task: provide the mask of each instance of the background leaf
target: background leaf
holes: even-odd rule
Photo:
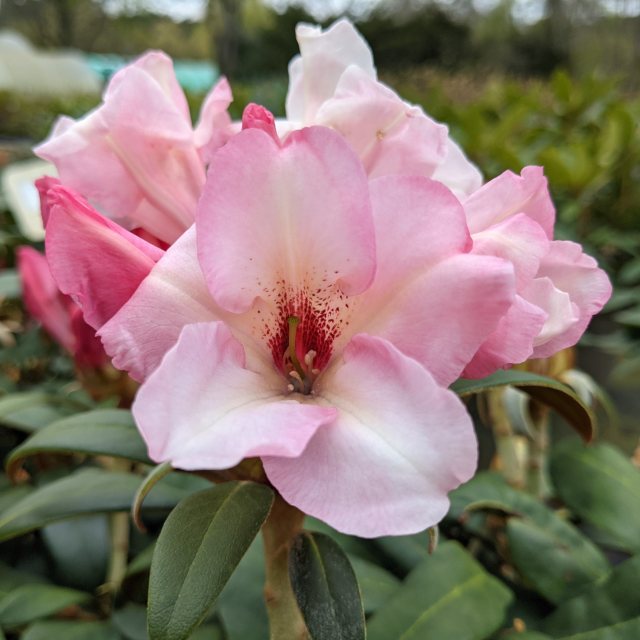
[[[82,453],[92,455],[105,455],[119,457],[150,464],[146,451],[146,446],[138,432],[130,412],[119,409],[100,409],[78,414],[58,420],[41,429],[12,451],[7,461],[7,473],[11,476],[27,457],[41,453]]]
[[[550,460],[550,474],[558,494],[574,513],[604,532],[622,548],[634,552],[640,552],[640,471],[619,451],[609,444],[602,444],[586,447],[577,442],[567,442],[553,450]]]
[[[393,597],[372,617],[368,627],[368,640],[421,640],[425,638],[467,640],[483,640],[501,626],[505,620],[506,609],[512,598],[511,592],[499,581],[491,576],[457,543],[445,542],[409,575]]]

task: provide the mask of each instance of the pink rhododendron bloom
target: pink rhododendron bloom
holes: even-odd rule
[[[41,204],[46,230],[46,256],[51,274],[59,290],[77,302],[83,310],[84,318],[91,327],[98,329],[120,309],[164,253],[161,249],[128,231],[98,213],[81,197],[55,179],[45,178],[38,182]]]
[[[482,377],[500,368],[532,358],[548,357],[562,349],[576,344],[593,316],[600,311],[611,295],[611,285],[605,272],[599,269],[595,260],[582,252],[581,245],[571,242],[553,240],[555,211],[541,167],[526,167],[519,176],[507,171],[488,183],[463,202],[473,240],[475,254],[497,256],[509,260],[514,265],[517,281],[517,294],[512,306],[466,368],[465,375],[469,377]]]
[[[342,137],[324,126],[293,131],[281,143],[269,114],[254,106],[245,114],[244,129],[213,156],[194,226],[171,246],[130,298],[98,332],[115,363],[143,382],[132,411],[153,458],[186,470],[231,468],[247,457],[261,457],[268,478],[288,502],[346,532],[364,536],[417,532],[439,521],[448,510],[447,492],[470,478],[476,467],[476,443],[471,421],[458,397],[446,388],[460,373],[512,304],[515,288],[513,266],[499,257],[474,255],[463,209],[449,189],[422,176],[386,176],[369,181],[361,162]]]
[[[166,243],[171,243],[193,223],[197,201],[205,181],[205,164],[215,149],[225,143],[231,133],[227,108],[232,99],[227,81],[223,77],[205,100],[198,125],[193,129],[186,99],[176,79],[170,58],[159,52],[149,52],[113,76],[105,92],[103,104],[83,118],[77,121],[64,117],[59,120],[48,139],[36,149],[37,154],[55,165],[63,182],[83,195],[104,214],[129,229],[140,228]]]
[[[22,284],[24,303],[29,314],[41,323],[47,333],[73,356],[79,367],[98,367],[104,365],[108,360],[100,341],[95,335],[95,331],[84,322],[81,310],[71,298],[61,293],[52,276],[45,256],[30,246],[18,247],[16,254],[18,269]]]
[[[421,175],[437,179],[460,196],[466,196],[481,187],[482,179],[478,169],[468,161],[459,147],[447,136],[447,127],[428,118],[421,108],[403,101],[393,90],[378,81],[371,51],[366,42],[349,21],[342,19],[325,31],[317,27],[301,24],[295,30],[301,54],[293,59],[289,67],[290,84],[286,102],[287,122],[280,125],[281,132],[300,126],[313,124],[329,126],[342,134],[358,154],[371,178],[386,175]]]

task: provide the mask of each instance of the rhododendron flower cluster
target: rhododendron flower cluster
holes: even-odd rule
[[[115,75],[98,110],[75,123],[64,118],[38,152],[56,164],[62,180],[41,182],[48,261],[59,288],[78,302],[115,365],[142,383],[132,411],[153,460],[187,470],[229,469],[247,458],[260,458],[268,480],[287,502],[345,532],[366,536],[414,533],[438,522],[448,510],[447,493],[474,475],[478,451],[471,419],[449,385],[462,375],[477,378],[532,357],[545,357],[575,343],[611,293],[607,277],[576,243],[553,241],[554,210],[541,167],[526,167],[519,176],[508,172],[486,183],[441,125],[378,81],[369,47],[349,22],[341,20],[326,31],[303,25],[297,30],[301,54],[291,62],[286,120],[278,120],[257,104],[246,107],[242,123],[232,124],[226,112],[232,94],[223,79],[206,99],[198,126],[193,130],[168,57],[150,53]]]

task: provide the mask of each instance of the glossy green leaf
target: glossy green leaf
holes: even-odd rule
[[[586,447],[576,442],[567,442],[553,451],[550,460],[550,474],[558,494],[574,513],[604,532],[622,548],[634,552],[640,552],[640,472],[619,450],[608,444],[602,444]]]
[[[640,556],[636,556],[615,567],[607,578],[586,590],[580,595],[560,605],[543,623],[542,630],[554,637],[565,637],[573,634],[592,631],[599,628],[612,626],[637,617],[640,613]]]
[[[264,598],[265,566],[262,537],[257,536],[244,556],[218,598],[216,604],[218,615],[224,626],[228,640],[263,640],[269,637],[269,622]]]
[[[633,619],[597,629],[591,631],[574,634],[567,636],[557,637],[557,640],[637,640],[640,636],[640,616]]]
[[[364,612],[357,580],[348,558],[337,542],[327,535],[315,532],[302,532],[294,541],[289,557],[289,573],[294,594],[310,634],[312,640],[361,640],[365,638]]]
[[[42,453],[80,453],[92,455],[104,455],[118,457],[151,464],[146,453],[146,446],[138,432],[130,412],[119,409],[100,409],[74,415],[54,422],[36,432],[18,447],[12,451],[7,461],[7,473],[12,476],[27,457]]]
[[[230,482],[210,488],[187,497],[169,515],[157,541],[150,574],[148,625],[151,640],[181,640],[186,638],[203,619],[253,540],[267,516],[273,500],[273,492],[264,485],[246,482]]]
[[[0,540],[5,540],[39,528],[49,523],[85,514],[128,511],[139,484],[139,477],[133,474],[90,468],[75,472],[61,479],[39,487],[9,509],[0,515]],[[146,504],[147,508],[164,509],[171,508],[189,492],[166,483],[158,487],[149,498]]]
[[[41,621],[35,623],[29,627],[21,637],[21,640],[122,640],[122,638],[115,628],[109,622],[95,621]]]
[[[512,369],[507,371],[499,371],[487,377],[476,380],[460,379],[450,387],[462,397],[498,388],[507,385],[516,387],[526,393],[534,399],[552,408],[568,422],[581,436],[586,441],[590,441],[593,437],[595,426],[595,417],[590,409],[570,387],[552,378],[524,371]]]
[[[398,578],[378,565],[354,555],[348,556],[356,575],[357,580],[362,596],[365,613],[370,614],[374,612],[387,602],[400,586],[401,582]]]
[[[551,519],[545,527],[529,521],[511,517],[507,524],[507,537],[511,559],[523,577],[541,594],[550,601],[557,604],[578,593],[591,583],[606,576],[611,568],[602,553],[584,536],[575,528],[558,518]]]
[[[88,409],[84,404],[65,396],[59,396],[38,392],[21,392],[0,397],[0,424],[11,428],[30,433],[42,428],[62,418]]]
[[[526,631],[524,632],[517,632],[509,633],[504,636],[500,636],[500,640],[553,640],[550,636],[534,631]]]
[[[88,593],[46,584],[26,584],[17,587],[0,599],[0,626],[7,628],[17,627],[53,614],[69,606],[86,602],[91,598]]]
[[[441,544],[435,553],[427,558],[409,575],[393,597],[373,615],[368,626],[368,640],[419,640],[428,639],[484,640],[505,623],[506,609],[512,599],[512,594],[501,582],[490,575],[477,563],[469,553],[456,543],[446,542]]]

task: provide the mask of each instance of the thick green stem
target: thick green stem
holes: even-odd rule
[[[289,552],[294,538],[302,529],[304,514],[277,496],[269,516],[262,529],[266,568],[266,579],[264,593],[270,624],[270,640],[308,640],[309,636],[290,584],[288,565]]]

